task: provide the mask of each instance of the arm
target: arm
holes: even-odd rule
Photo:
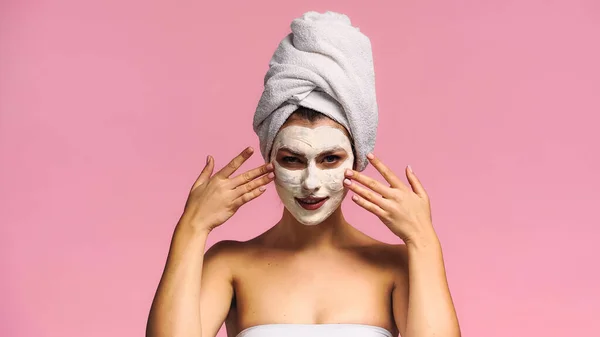
[[[204,254],[208,233],[228,220],[241,206],[263,194],[265,185],[272,181],[273,176],[269,174],[273,168],[271,164],[266,164],[232,178],[229,177],[253,154],[252,148],[248,148],[213,176],[214,162],[209,155],[205,167],[193,186],[185,206],[184,212],[175,230],[165,268],[149,314],[146,332],[146,337],[210,337],[215,336],[226,317],[230,308],[233,294],[232,277],[226,243],[217,244]]]
[[[428,337],[433,336],[446,337],[460,337],[460,330],[457,317],[448,286],[442,254],[441,245],[434,235],[429,239],[422,239],[419,243],[409,242],[406,246],[406,260],[403,264],[408,264],[408,276],[405,272],[397,278],[393,294],[393,311],[395,320],[403,337]]]
[[[356,171],[347,171],[345,185],[355,193],[353,200],[359,205],[377,216],[392,232],[406,243],[405,258],[397,274],[393,292],[393,309],[395,321],[403,337],[460,337],[460,329],[448,287],[440,243],[433,228],[429,196],[409,165],[405,171],[410,187],[403,183],[392,171],[373,155],[369,154],[368,159],[390,185],[386,186],[380,182]]]
[[[215,336],[226,317],[229,310],[233,294],[232,280],[231,273],[224,260],[223,251],[225,243],[219,243],[215,245],[204,254],[208,232],[194,233],[188,227],[178,225],[175,231],[166,265],[150,311],[146,333],[146,337],[187,336],[202,337]]]

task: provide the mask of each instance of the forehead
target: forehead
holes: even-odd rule
[[[332,148],[341,147],[351,153],[351,145],[347,136],[338,128],[330,125],[312,126],[289,125],[282,128],[279,132],[275,139],[273,147],[275,151],[282,147],[287,147],[294,150],[304,152],[317,151],[321,151]]]
[[[339,129],[341,131],[349,138],[349,135],[347,131],[342,125],[327,117],[319,118],[315,120],[311,121],[302,118],[292,114],[286,121],[280,129],[281,130],[287,127],[294,126],[303,126],[309,128],[316,128],[324,126],[328,126]]]

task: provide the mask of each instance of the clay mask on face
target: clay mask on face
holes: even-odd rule
[[[316,225],[327,219],[340,205],[346,193],[343,183],[345,169],[352,169],[354,160],[351,144],[349,139],[340,129],[329,126],[324,126],[313,128],[298,126],[289,126],[280,130],[274,141],[272,149],[271,160],[274,164],[276,189],[278,194],[288,211],[301,223],[307,225]],[[289,157],[293,162],[284,167],[276,160],[278,152],[282,147],[300,156]],[[340,164],[328,164],[335,156],[324,156],[324,154],[336,149],[346,151],[346,157]]]

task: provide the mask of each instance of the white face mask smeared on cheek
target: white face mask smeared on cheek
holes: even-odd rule
[[[345,169],[353,169],[354,159],[350,140],[340,129],[329,126],[324,126],[313,128],[298,126],[289,126],[280,130],[273,143],[271,159],[274,165],[276,190],[278,194],[288,211],[301,223],[305,225],[317,225],[327,219],[340,205],[346,193],[343,183]],[[280,149],[286,149],[300,156],[278,158],[284,160],[283,164],[278,162],[277,155]],[[342,150],[346,152],[346,158],[340,158],[334,155],[328,156],[327,153],[338,153]],[[338,158],[338,163],[334,162]],[[290,160],[289,164],[286,160]]]

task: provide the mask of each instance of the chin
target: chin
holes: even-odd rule
[[[308,222],[299,220],[297,219],[302,225],[309,226],[316,226],[322,223],[323,221]]]
[[[319,214],[314,214],[311,216],[309,216],[292,212],[291,212],[295,219],[300,223],[306,226],[316,226],[324,222],[334,213],[335,209],[335,208],[326,212],[322,212]]]

